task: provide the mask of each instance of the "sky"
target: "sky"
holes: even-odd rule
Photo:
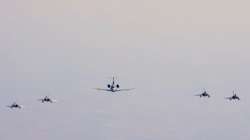
[[[170,140],[249,140],[250,95],[249,82],[250,58],[249,54],[250,36],[249,1],[243,0],[212,0],[208,1],[198,0],[154,0],[104,0],[14,0],[8,1],[0,0],[0,90],[0,140],[18,140],[66,140],[70,139],[79,140],[85,139],[94,140]],[[136,88],[131,91],[114,94],[95,90],[94,88],[105,88],[111,81],[113,75],[122,88]],[[59,101],[54,104],[42,104],[36,100],[45,96],[49,96]],[[234,89],[242,100],[238,102],[224,100],[224,98],[232,95]],[[201,99],[193,95],[203,92],[204,87],[211,95],[211,99]],[[5,107],[15,101],[25,107],[20,110],[11,110]]]

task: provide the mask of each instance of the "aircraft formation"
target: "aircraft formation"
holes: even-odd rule
[[[239,95],[238,97],[236,93],[234,92],[236,91],[233,91],[233,95],[230,97],[225,97],[225,99],[227,99],[231,101],[232,100],[240,100]],[[205,90],[200,94],[195,95],[195,96],[199,96],[200,98],[205,97],[209,98],[212,96]]]
[[[112,77],[112,82],[109,84],[107,84],[107,88],[95,88],[96,90],[109,92],[116,93],[114,92],[128,91],[132,90],[135,88],[120,89],[120,85],[118,83],[117,85],[114,77]],[[57,101],[48,97],[49,96],[45,96],[45,97],[37,100],[41,102],[42,103],[56,103]],[[199,96],[201,98],[210,98],[211,96],[204,88],[204,90],[201,94],[197,94],[194,96]],[[8,108],[13,109],[22,109],[23,107],[23,106],[18,104],[15,102],[13,103],[12,104],[7,106]],[[232,101],[233,100],[240,100],[239,95],[238,97],[234,91],[233,90],[233,95],[229,97],[225,97],[225,99]]]
[[[37,100],[40,101],[43,103],[54,103],[57,101],[53,99],[52,99],[47,96],[46,96],[43,98]],[[7,105],[8,108],[13,109],[21,109],[24,107],[22,105],[18,104],[15,102],[10,105]]]

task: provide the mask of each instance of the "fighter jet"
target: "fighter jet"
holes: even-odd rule
[[[14,103],[6,107],[9,107],[11,109],[16,109],[14,108],[21,109],[23,106],[20,105],[15,102]]]
[[[206,90],[204,90],[204,92],[200,94],[195,95],[195,96],[199,96],[201,98],[202,97],[206,97],[210,98],[210,96]]]
[[[233,90],[233,95],[231,97],[227,97],[225,98],[231,101],[232,100],[240,100],[240,98],[236,95],[234,91]]]
[[[45,98],[39,99],[37,99],[43,103],[47,103],[45,102],[50,103],[55,103],[56,101],[57,100],[53,100],[47,96],[43,97]]]
[[[116,78],[112,77],[112,83],[107,85],[107,89],[97,88],[96,89],[96,90],[100,90],[104,91],[113,92],[126,91],[133,90],[133,88],[129,89],[120,89],[120,85],[115,83],[115,79]]]

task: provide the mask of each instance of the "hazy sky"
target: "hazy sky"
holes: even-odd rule
[[[207,1],[199,0],[154,0],[23,0],[0,0],[0,90],[0,140],[70,140],[157,140],[249,140],[250,119],[250,90],[249,86],[250,80],[248,74],[250,70],[249,40],[250,34],[249,1],[243,0],[211,0]],[[118,94],[110,94],[92,89],[107,86],[111,76],[118,76],[118,81],[122,88],[136,88],[135,90]],[[58,100],[57,104],[41,104],[36,100],[47,95]],[[224,97],[232,95],[232,89],[236,91],[242,99],[239,103],[226,101]],[[203,87],[211,93],[212,99],[201,99],[192,95],[202,92]],[[15,101],[25,106],[20,110],[10,110],[5,106]]]

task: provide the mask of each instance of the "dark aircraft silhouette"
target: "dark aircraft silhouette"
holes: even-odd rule
[[[8,107],[12,109],[16,109],[14,108],[21,109],[22,107],[22,106],[17,104],[17,103],[14,102],[14,103],[6,107]]]
[[[195,95],[195,96],[199,96],[201,98],[202,97],[206,97],[210,98],[210,96],[206,90],[204,90],[204,92],[200,94]]]
[[[120,89],[120,85],[119,84],[115,84],[115,79],[113,76],[112,80],[113,79],[111,84],[109,84],[107,85],[107,89],[95,88],[98,90],[106,91],[110,92],[114,92],[125,91],[134,90],[132,89]]]
[[[233,90],[233,95],[231,97],[227,97],[225,98],[231,101],[232,100],[240,100],[240,98],[236,95],[234,91]]]
[[[45,98],[39,99],[37,99],[43,103],[47,102],[48,103],[55,103],[56,101],[57,100],[53,100],[47,96],[43,97]]]

